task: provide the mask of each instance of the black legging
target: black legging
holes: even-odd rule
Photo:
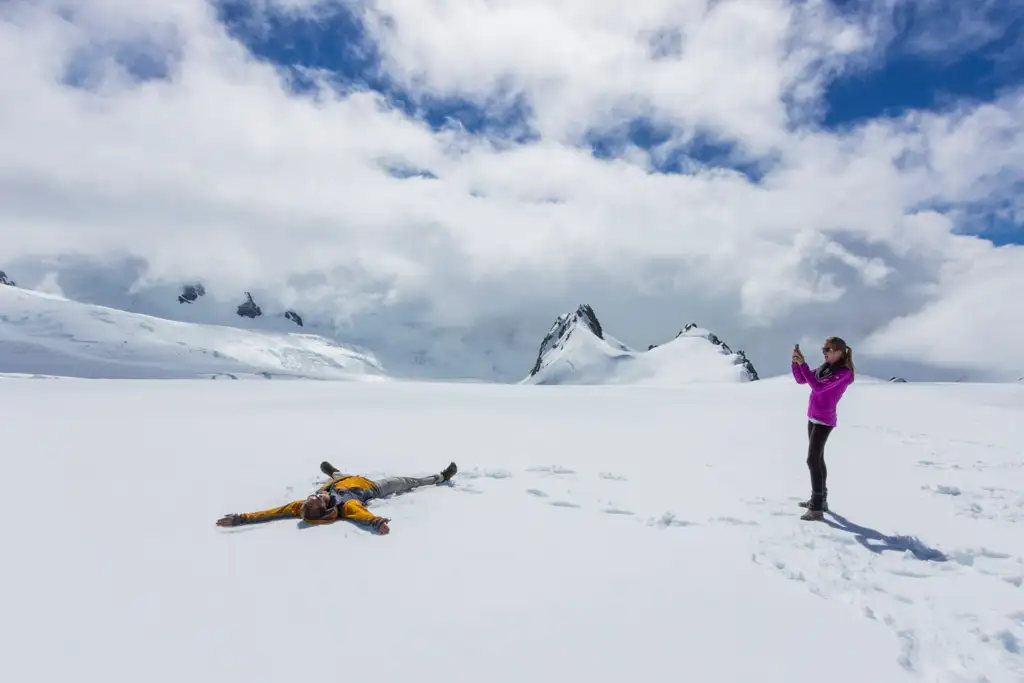
[[[807,463],[810,473],[812,488],[812,507],[821,507],[827,493],[827,470],[824,459],[824,447],[833,427],[808,421],[808,454]]]

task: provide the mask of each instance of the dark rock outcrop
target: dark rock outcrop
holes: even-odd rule
[[[292,321],[299,326],[302,327],[304,326],[303,320],[299,314],[292,310],[289,310],[284,313],[284,317]]]
[[[254,302],[250,293],[246,291],[246,301],[239,305],[237,309],[237,315],[244,317],[255,318],[262,315],[262,309]]]
[[[887,380],[891,383],[905,383],[908,381],[903,378],[898,376],[894,376]]]
[[[188,303],[190,304],[194,302],[201,296],[205,296],[205,289],[202,284],[196,283],[197,284],[185,285],[182,290],[182,293],[177,297],[180,304]]]
[[[4,270],[0,270],[0,285],[17,286],[15,281],[9,278]]]
[[[751,361],[746,356],[744,350],[736,350],[736,354],[738,358],[738,363],[743,366],[749,375],[751,381],[755,381],[759,380],[759,376]]]
[[[536,375],[543,365],[544,358],[553,351],[562,347],[578,326],[583,326],[600,339],[604,339],[603,329],[595,313],[590,305],[584,304],[579,306],[575,312],[561,315],[555,321],[542,341],[535,364],[530,372],[530,376]]]

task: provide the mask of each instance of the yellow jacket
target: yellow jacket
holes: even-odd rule
[[[377,528],[386,519],[375,515],[366,509],[364,502],[372,497],[372,492],[375,487],[374,482],[362,476],[341,475],[319,487],[318,491],[333,489],[339,493],[344,502],[338,506],[332,507],[327,516],[321,519],[307,520],[310,524],[326,524],[342,519],[365,523]],[[304,499],[291,502],[281,506],[265,510],[238,514],[239,523],[245,524],[262,522],[285,518],[300,518]]]

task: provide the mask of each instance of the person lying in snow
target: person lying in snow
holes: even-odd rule
[[[325,460],[321,465],[321,470],[332,479],[304,500],[292,502],[279,507],[256,512],[231,514],[226,515],[217,521],[217,525],[227,527],[286,518],[300,518],[309,523],[323,524],[342,519],[363,523],[382,534],[389,534],[388,519],[377,516],[368,511],[365,506],[369,500],[407,492],[419,487],[447,482],[457,473],[457,466],[453,461],[441,473],[419,478],[411,477],[391,477],[376,481],[361,476],[344,474]]]

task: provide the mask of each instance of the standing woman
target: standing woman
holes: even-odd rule
[[[827,499],[827,471],[824,459],[824,449],[826,441],[837,423],[837,405],[848,386],[854,381],[855,372],[852,349],[840,338],[835,336],[827,338],[822,349],[825,362],[814,371],[809,368],[798,346],[794,348],[792,356],[792,371],[797,384],[808,384],[811,390],[807,415],[808,419],[808,456],[807,460],[812,486],[811,498],[799,505],[808,509],[801,519],[806,520],[822,520],[824,512],[828,510]]]

